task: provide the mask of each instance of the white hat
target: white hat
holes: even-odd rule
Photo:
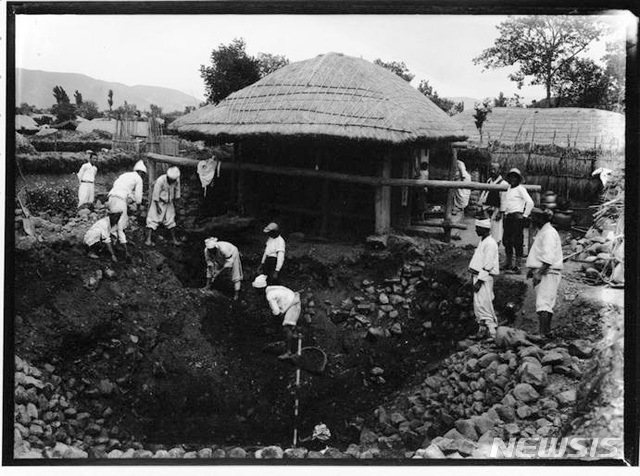
[[[263,232],[266,233],[279,230],[279,227],[277,223],[273,222],[270,222],[263,230]]]
[[[133,170],[136,171],[140,171],[146,173],[147,173],[147,169],[143,161],[141,160],[139,160],[134,166]]]
[[[267,287],[267,276],[263,274],[261,274],[256,277],[252,283],[253,288],[261,289]]]
[[[215,246],[218,240],[218,239],[214,237],[210,237],[204,240],[205,246],[208,249],[213,249]]]
[[[489,229],[490,229],[491,226],[490,219],[486,218],[484,219],[476,219],[475,222],[475,226],[478,227]]]
[[[323,441],[327,441],[330,437],[331,439],[331,433],[327,426],[322,423],[315,426],[313,431],[312,438],[318,440]]]
[[[169,167],[167,170],[166,174],[169,179],[176,180],[180,177],[180,172],[179,168],[174,166],[175,167]]]

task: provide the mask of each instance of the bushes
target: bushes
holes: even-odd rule
[[[37,187],[26,190],[28,199],[28,206],[31,213],[38,215],[44,212],[58,214],[66,214],[73,210],[74,214],[78,202],[77,195],[77,191],[68,186],[59,187],[43,186],[37,186]]]
[[[38,152],[49,152],[53,151],[62,152],[83,152],[88,149],[97,150],[104,148],[111,149],[111,141],[97,140],[90,141],[80,140],[63,141],[59,140],[57,142],[52,140],[32,140],[32,144]]]
[[[83,154],[73,155],[66,155],[53,153],[38,155],[16,155],[16,161],[18,166],[25,174],[35,174],[42,173],[51,174],[76,173],[86,160]],[[139,158],[135,155],[120,152],[101,156],[93,161],[100,172],[118,171],[131,168]],[[90,147],[85,146],[83,151]]]

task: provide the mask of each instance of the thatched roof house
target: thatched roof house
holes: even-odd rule
[[[25,133],[34,133],[38,131],[39,127],[33,118],[27,115],[15,115],[15,130]]]
[[[595,199],[592,172],[601,167],[619,169],[624,167],[625,127],[625,118],[623,114],[603,110],[579,108],[494,108],[482,126],[482,139],[475,123],[474,110],[465,111],[452,118],[461,125],[469,137],[468,142],[472,146],[466,153],[481,152],[490,156],[488,160],[500,163],[504,171],[516,166],[523,171],[528,183],[540,185],[544,190],[553,190],[567,200],[590,202]]]
[[[465,133],[444,112],[402,78],[379,66],[365,60],[334,53],[330,53],[307,60],[289,64],[249,86],[232,94],[217,105],[206,106],[176,120],[170,127],[181,133],[192,133],[210,136],[225,136],[228,140],[262,135],[279,136],[327,136],[348,139],[381,141],[395,144],[431,140],[462,140]]]
[[[285,66],[249,86],[230,95],[217,105],[209,105],[177,119],[168,127],[184,136],[216,142],[234,142],[236,153],[233,166],[242,168],[237,185],[231,189],[236,191],[239,210],[279,219],[282,213],[302,217],[293,227],[317,221],[317,231],[326,234],[330,216],[333,229],[339,228],[341,218],[345,227],[353,228],[354,223],[365,223],[363,229],[383,231],[391,226],[402,228],[410,223],[411,205],[407,187],[375,186],[374,178],[413,178],[417,159],[428,157],[433,162],[442,161],[447,172],[454,156],[451,142],[466,139],[461,127],[427,98],[396,74],[365,60],[334,53],[330,53]],[[376,194],[370,192],[373,184]]]
[[[496,141],[505,145],[510,145],[530,143],[537,145],[553,145],[583,150],[598,148],[609,149],[623,149],[625,142],[625,115],[618,113],[596,109],[574,108],[517,108],[500,107],[492,109],[482,127],[482,139],[484,143]],[[471,109],[456,115],[452,118],[462,127],[470,142],[480,142],[480,134],[476,126],[474,117],[475,111]]]

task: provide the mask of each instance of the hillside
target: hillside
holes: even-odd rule
[[[114,108],[120,106],[126,101],[130,104],[135,104],[139,110],[148,110],[151,104],[155,104],[163,108],[166,112],[178,110],[182,111],[187,106],[198,106],[201,100],[174,89],[161,87],[140,85],[130,86],[120,83],[103,81],[81,74],[51,72],[16,68],[16,105],[25,102],[40,108],[47,108],[55,103],[52,91],[56,85],[62,86],[73,102],[73,93],[77,90],[81,93],[84,99],[95,101],[100,109],[108,109],[107,96],[109,89],[113,90]]]

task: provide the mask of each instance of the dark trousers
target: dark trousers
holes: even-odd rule
[[[515,250],[515,256],[522,259],[523,253],[524,236],[523,232],[524,228],[524,219],[520,218],[517,218],[515,214],[509,214],[504,217],[503,245],[505,246],[505,252],[508,257],[513,256]]]
[[[266,257],[265,261],[262,266],[262,273],[267,276],[267,285],[275,285],[279,284],[279,279],[273,279],[273,274],[276,268],[277,262],[277,257]]]

